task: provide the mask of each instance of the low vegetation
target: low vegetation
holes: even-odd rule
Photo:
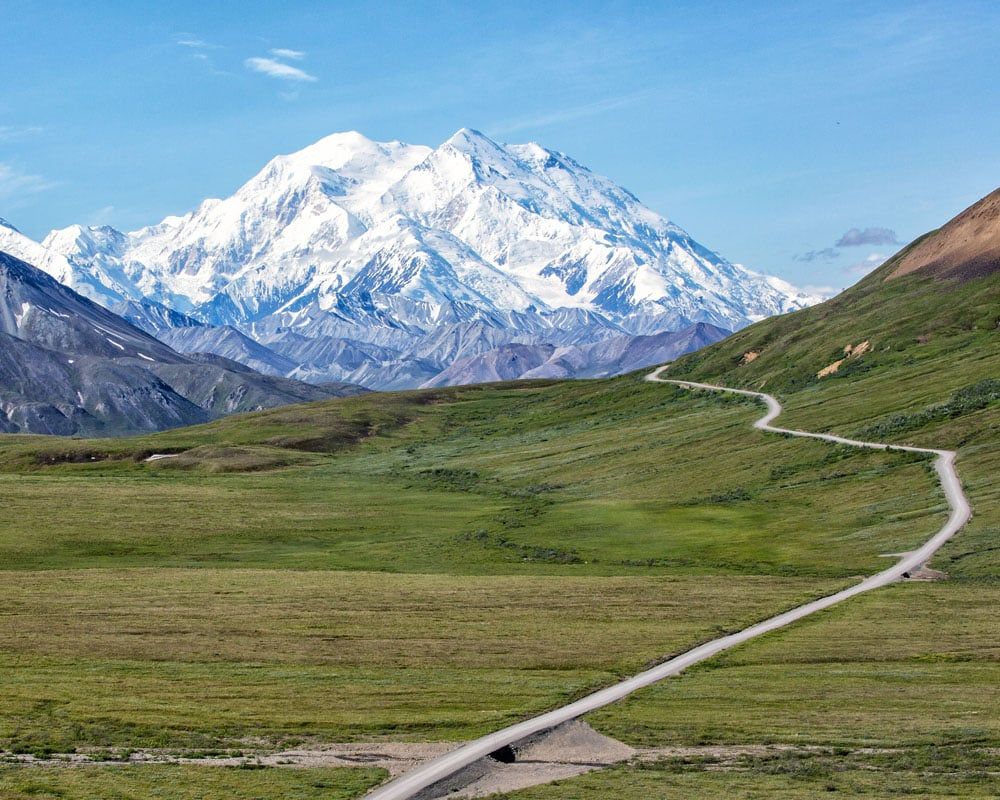
[[[915,546],[945,511],[924,466],[909,456],[862,451],[760,435],[749,424],[759,411],[753,403],[698,396],[631,377],[614,381],[463,389],[352,399],[286,410],[138,439],[95,442],[9,438],[0,445],[0,493],[11,512],[0,519],[0,568],[13,569],[206,566],[479,574],[751,574],[847,577],[879,568],[879,554]],[[327,441],[329,453],[306,452],[272,444],[307,439]],[[181,457],[145,463],[149,453],[179,453]],[[60,515],[52,515],[46,498],[60,497]],[[284,454],[284,469],[260,467]],[[266,458],[252,439],[269,442]]]
[[[594,715],[589,720],[602,731],[642,746],[768,744],[820,747],[820,756],[752,759],[732,769],[664,762],[652,768],[627,767],[516,795],[520,798],[705,796],[808,798],[823,790],[846,796],[988,797],[994,789],[1000,731],[1000,652],[996,644],[995,610],[1000,599],[1000,490],[994,477],[1000,472],[1000,420],[997,276],[945,284],[917,275],[880,284],[890,264],[832,303],[791,316],[769,320],[671,367],[670,374],[777,392],[786,407],[782,425],[900,443],[959,450],[957,466],[976,513],[971,523],[933,559],[945,581],[900,584],[859,598],[740,648]],[[828,378],[816,379],[813,365],[827,363],[840,346],[863,337],[876,346]],[[789,479],[788,466],[778,465],[770,474],[778,481]],[[754,359],[741,358],[748,349],[759,353]]]
[[[285,800],[345,800],[356,797],[386,778],[385,770],[360,768],[296,769],[244,769],[209,766],[157,765],[140,765],[121,767],[90,766],[37,769],[0,765],[0,794],[6,800],[147,800],[261,800],[265,798],[281,798]]]
[[[717,745],[777,743],[882,748],[955,745],[996,748],[1000,743],[1000,648],[996,636],[995,610],[1000,599],[1000,587],[972,581],[953,580],[938,582],[914,582],[893,586],[858,598],[741,647],[592,716],[589,721],[603,732],[639,746],[710,744]]]
[[[613,797],[622,800],[665,800],[676,797],[704,799],[723,797],[739,800],[811,800],[819,796],[881,798],[901,797],[934,800],[938,798],[995,798],[995,775],[1000,766],[996,752],[984,748],[928,747],[877,752],[827,748],[781,751],[739,757],[725,761],[717,756],[664,759],[647,763],[625,765],[523,791],[493,796],[492,800],[574,800]]]
[[[926,427],[931,424],[957,417],[982,409],[1000,401],[1000,379],[988,378],[956,391],[948,401],[929,406],[917,412],[906,414],[896,414],[883,421],[876,422],[860,429],[857,435],[874,439],[885,440]]]
[[[278,748],[307,739],[332,742],[383,736],[395,738],[468,738],[643,668],[649,662],[727,630],[735,630],[779,608],[791,606],[834,583],[767,577],[476,577],[270,570],[123,569],[5,573],[7,609],[0,619],[0,671],[5,701],[0,724],[0,748],[17,752],[65,752],[94,747],[236,748],[251,740]]]

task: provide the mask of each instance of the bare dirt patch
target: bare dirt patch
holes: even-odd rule
[[[619,741],[601,734],[580,720],[575,720],[518,743],[504,752],[479,761],[447,781],[432,787],[418,796],[419,800],[435,800],[439,798],[480,798],[548,783],[582,774],[632,759],[638,753],[635,749]]]
[[[833,362],[817,372],[817,378],[823,378],[836,372],[846,359],[841,359]]]
[[[521,742],[477,762],[452,777],[421,792],[414,800],[473,800],[566,779],[622,763],[649,764],[669,760],[696,763],[711,771],[745,771],[747,759],[769,758],[784,754],[829,753],[831,749],[819,746],[775,744],[676,746],[637,749],[596,731],[583,721],[575,720]],[[45,769],[154,764],[180,764],[223,767],[284,768],[375,767],[386,769],[394,778],[459,746],[453,742],[410,743],[379,742],[371,743],[319,744],[277,752],[247,749],[238,753],[206,755],[176,751],[144,750],[115,752],[104,750],[44,756],[0,752],[0,762]],[[895,749],[861,748],[852,752],[860,755],[893,753]]]
[[[842,364],[847,360],[860,357],[871,350],[871,344],[870,340],[865,340],[856,345],[849,343],[845,345],[843,349],[844,357],[833,362],[817,372],[817,378],[823,378],[828,376],[837,372]]]
[[[854,358],[859,357],[867,352],[871,349],[871,344],[869,340],[865,340],[855,346],[847,353],[848,357]]]
[[[377,742],[373,743],[324,744],[273,752],[248,749],[237,753],[208,756],[174,751],[147,750],[125,751],[119,756],[106,750],[44,756],[24,754],[0,753],[0,761],[41,768],[159,764],[180,764],[227,767],[313,768],[322,767],[379,767],[387,770],[393,778],[407,772],[421,763],[445,754],[459,745],[453,742],[421,743]],[[632,759],[638,750],[599,733],[582,721],[573,721],[506,749],[508,753],[482,759],[446,782],[430,788],[418,796],[423,800],[442,797],[456,798],[479,798],[502,792],[508,792],[571,777]]]
[[[910,575],[910,580],[921,581],[936,581],[947,580],[949,576],[946,572],[930,568],[925,566],[914,572]]]
[[[399,743],[387,742],[334,744],[272,752],[245,750],[237,754],[212,756],[188,755],[178,751],[138,750],[128,752],[119,758],[104,751],[57,754],[41,757],[25,754],[0,753],[0,761],[40,767],[66,767],[156,764],[179,764],[228,767],[278,767],[301,768],[336,767],[379,767],[388,770],[392,776],[404,773],[424,761],[441,755],[455,747],[455,743]]]

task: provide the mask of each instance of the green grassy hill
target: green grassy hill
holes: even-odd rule
[[[866,380],[877,407],[857,409],[871,418],[888,408],[901,408],[935,394],[942,402],[964,382],[997,375],[998,336],[1000,332],[1000,252],[989,262],[965,253],[944,268],[940,262],[940,251],[953,241],[964,242],[969,235],[965,218],[988,215],[994,230],[1000,232],[1000,189],[941,228],[915,241],[856,284],[829,301],[801,311],[764,320],[673,364],[670,375],[765,390],[774,393],[825,392],[830,384]],[[896,377],[922,371],[928,374],[926,395],[881,391],[878,376]],[[839,366],[821,378],[820,373],[839,361]],[[866,343],[859,356],[854,349]]]
[[[836,432],[879,441],[920,444],[960,450],[958,469],[972,496],[976,517],[968,530],[947,549],[944,563],[965,573],[995,579],[1000,569],[1000,557],[993,541],[1000,518],[995,478],[1000,472],[1000,276],[1000,194],[999,189],[939,229],[921,237],[854,286],[828,302],[806,310],[763,321],[670,366],[669,376],[765,390],[780,397],[788,410],[781,424]],[[970,251],[970,242],[982,245]]]

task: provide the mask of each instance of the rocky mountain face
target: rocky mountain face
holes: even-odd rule
[[[37,264],[59,280],[105,306],[128,311],[136,324],[180,348],[199,347],[271,372],[316,380],[364,380],[372,389],[421,385],[462,359],[513,344],[563,347],[680,330],[700,322],[730,330],[816,301],[782,281],[733,264],[692,239],[685,231],[642,205],[634,195],[564,155],[535,144],[502,145],[464,128],[437,148],[369,140],[357,133],[337,133],[293,154],[277,157],[229,198],[206,200],[193,212],[126,234],[110,228],[73,226],[50,233],[40,245],[0,226],[0,247]],[[272,353],[252,348],[238,333]]]
[[[719,341],[729,335],[728,331],[706,323],[697,323],[677,332],[668,332],[647,336],[621,335],[590,344],[569,346],[508,344],[480,354],[458,359],[449,367],[423,385],[429,387],[519,379],[544,378],[601,377],[622,374],[665,362]]]
[[[0,251],[0,430],[6,432],[102,435],[124,434],[203,422],[223,414],[328,397],[355,391],[356,387],[317,387],[292,380],[261,375],[240,365],[209,358],[185,356],[106,309],[85,298],[23,261]]]

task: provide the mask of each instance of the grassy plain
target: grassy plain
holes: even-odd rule
[[[996,618],[1000,586],[968,581],[899,584],[861,597],[734,650],[590,717],[590,721],[604,732],[638,745],[780,743],[879,748],[954,745],[997,747],[1000,742],[1000,658]]]
[[[385,778],[385,771],[377,769],[332,768],[326,769],[249,769],[173,765],[101,766],[62,767],[31,769],[0,765],[0,796],[7,800],[153,800],[270,800],[275,797],[284,800],[345,800],[356,797]]]
[[[924,463],[899,455],[868,454],[762,436],[749,428],[757,410],[752,404],[699,397],[631,377],[613,381],[488,387],[360,398],[276,411],[133,440],[85,441],[10,437],[0,440],[0,561],[7,600],[0,612],[0,746],[39,754],[105,747],[207,748],[286,745],[307,740],[467,738],[561,703],[696,643],[823,593],[882,563],[878,553],[916,543],[943,513]],[[45,777],[68,797],[88,797],[78,773],[64,770]],[[97,784],[129,796],[133,773],[108,767]],[[144,463],[149,453],[180,451],[182,458]]]
[[[918,277],[881,287],[878,273],[831,304],[759,324],[670,368],[670,375],[771,391],[784,401],[781,425],[898,443],[958,449],[957,467],[975,511],[973,520],[931,563],[949,576],[944,582],[901,584],[861,597],[735,650],[590,717],[600,730],[638,745],[776,743],[845,748],[824,762],[793,760],[794,768],[777,775],[767,762],[745,765],[745,771],[725,775],[666,764],[651,771],[626,768],[515,796],[519,797],[657,797],[681,790],[686,796],[807,797],[829,785],[843,796],[993,796],[1000,731],[1000,655],[996,610],[1000,605],[1000,401],[997,277],[945,286]],[[843,355],[843,344],[870,340],[873,350],[827,378],[817,379],[814,371]],[[899,749],[898,755],[858,768],[856,748]],[[749,362],[742,357],[750,351],[760,354]]]
[[[736,800],[812,800],[819,796],[879,798],[902,797],[919,800],[938,800],[942,798],[996,798],[995,774],[1000,766],[995,751],[937,747],[877,753],[832,749],[787,752],[743,757],[724,767],[715,758],[671,759],[641,765],[626,765],[527,790],[494,796],[490,800],[588,800],[613,797],[617,800],[672,800],[676,798],[732,798]]]
[[[0,446],[0,467],[18,472],[0,476],[0,493],[9,512],[0,521],[0,568],[15,569],[147,566],[216,566],[483,574],[510,573],[581,574],[720,573],[851,576],[879,567],[879,554],[915,545],[945,511],[922,461],[905,456],[867,452],[764,436],[748,426],[759,410],[751,403],[697,397],[631,377],[614,381],[469,389],[354,399],[266,413],[263,424],[254,416],[132,441],[89,442],[10,439]],[[260,428],[260,441],[324,442],[314,465],[253,472],[218,472],[214,456],[142,464],[144,455],[194,445],[213,450],[246,440],[247,430]],[[368,403],[370,416],[394,420],[357,442],[345,440],[329,410],[343,405],[346,417],[363,416],[357,407]]]
[[[276,747],[308,739],[336,742],[371,737],[458,739],[478,735],[643,667],[646,663],[799,602],[822,587],[836,585],[798,578],[442,576],[313,571],[184,569],[6,572],[5,607],[0,617],[0,682],[5,700],[0,723],[0,747],[25,752],[66,752],[85,747],[237,747],[249,740]]]

